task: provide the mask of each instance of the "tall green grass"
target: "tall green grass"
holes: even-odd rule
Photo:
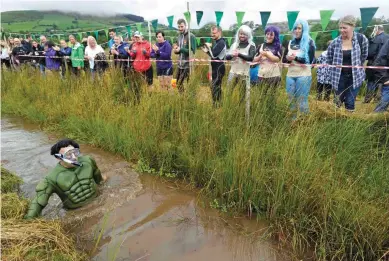
[[[200,73],[196,71],[188,85],[184,95],[157,92],[149,93],[142,87],[140,103],[133,102],[135,81],[126,84],[117,71],[110,71],[102,79],[92,83],[88,77],[60,79],[54,76],[43,79],[35,72],[26,70],[20,73],[2,72],[2,112],[19,115],[42,124],[48,129],[60,132],[65,136],[82,140],[123,156],[129,160],[146,162],[153,168],[173,173],[199,187],[212,199],[217,199],[219,203],[241,212],[249,209],[270,220],[276,232],[282,231],[282,237],[299,254],[313,248],[316,260],[378,260],[389,247],[389,130],[387,121],[383,118],[368,120],[352,117],[340,117],[335,113],[316,110],[295,124],[291,122],[283,89],[278,91],[275,99],[261,94],[260,90],[254,89],[252,93],[251,114],[249,125],[245,121],[244,104],[239,104],[238,90],[230,96],[224,95],[222,108],[214,109],[210,101],[202,99],[205,89],[200,87]]]

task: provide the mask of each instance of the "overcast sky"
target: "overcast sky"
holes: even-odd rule
[[[215,16],[214,11],[224,11],[224,15],[221,22],[221,26],[227,28],[236,21],[235,11],[246,11],[243,21],[252,20],[256,23],[260,24],[260,18],[259,11],[272,11],[269,22],[287,21],[286,11],[300,11],[299,18],[308,19],[319,19],[320,15],[319,10],[335,9],[334,18],[338,18],[344,15],[351,14],[360,17],[360,7],[379,7],[375,17],[389,16],[389,0],[261,0],[240,0],[208,1],[194,0],[190,2],[190,10],[192,13],[192,28],[198,28],[195,16],[195,11],[204,11],[204,15],[200,27],[207,22],[215,21]],[[160,23],[167,24],[167,16],[174,15],[176,24],[177,19],[183,17],[183,14],[186,10],[186,1],[177,1],[173,4],[169,4],[169,0],[106,0],[102,1],[90,0],[69,1],[57,0],[42,0],[38,1],[30,0],[1,0],[1,11],[22,10],[51,10],[74,11],[99,15],[107,14],[112,15],[118,13],[128,13],[142,16],[147,20],[158,19]]]

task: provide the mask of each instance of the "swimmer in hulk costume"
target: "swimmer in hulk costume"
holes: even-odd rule
[[[32,200],[25,218],[30,219],[40,216],[42,211],[48,203],[50,196],[54,193],[59,196],[65,209],[73,209],[78,208],[87,204],[97,196],[97,186],[103,182],[106,178],[102,175],[93,158],[89,156],[84,156],[80,154],[79,146],[75,141],[68,139],[61,140],[51,147],[51,154],[60,161],[52,171],[36,186],[36,197]]]

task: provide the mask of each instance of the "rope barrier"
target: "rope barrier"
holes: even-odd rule
[[[306,67],[317,68],[321,67],[338,68],[350,68],[367,69],[388,70],[389,66],[367,66],[339,65],[317,64],[309,64],[283,63],[261,62],[244,62],[251,66],[254,65],[268,64],[272,64],[276,65],[281,68],[298,67]],[[200,59],[194,58],[196,59],[184,60],[158,60],[154,59],[142,60],[135,60],[137,62],[144,62],[148,61],[153,62],[171,62],[175,64],[181,62],[191,62],[197,65],[209,65],[210,62],[221,63],[232,64],[237,62],[225,60],[220,60]],[[19,55],[19,57],[43,58],[62,59],[66,59],[70,60],[69,57],[59,56],[47,56],[41,55],[37,56],[31,55]],[[125,59],[109,59],[105,60],[99,59],[95,59],[92,61],[97,62],[103,61],[108,62],[134,62],[134,60]],[[89,61],[86,59],[76,59],[70,59],[74,61]]]

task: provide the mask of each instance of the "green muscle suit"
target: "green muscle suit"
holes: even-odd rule
[[[48,203],[50,196],[55,192],[61,199],[65,208],[70,209],[81,207],[97,196],[97,186],[103,179],[101,173],[96,164],[95,160],[89,156],[79,156],[78,161],[83,164],[80,167],[66,168],[59,164],[36,186],[36,197],[32,200],[25,218],[30,219],[39,216],[44,208]]]

